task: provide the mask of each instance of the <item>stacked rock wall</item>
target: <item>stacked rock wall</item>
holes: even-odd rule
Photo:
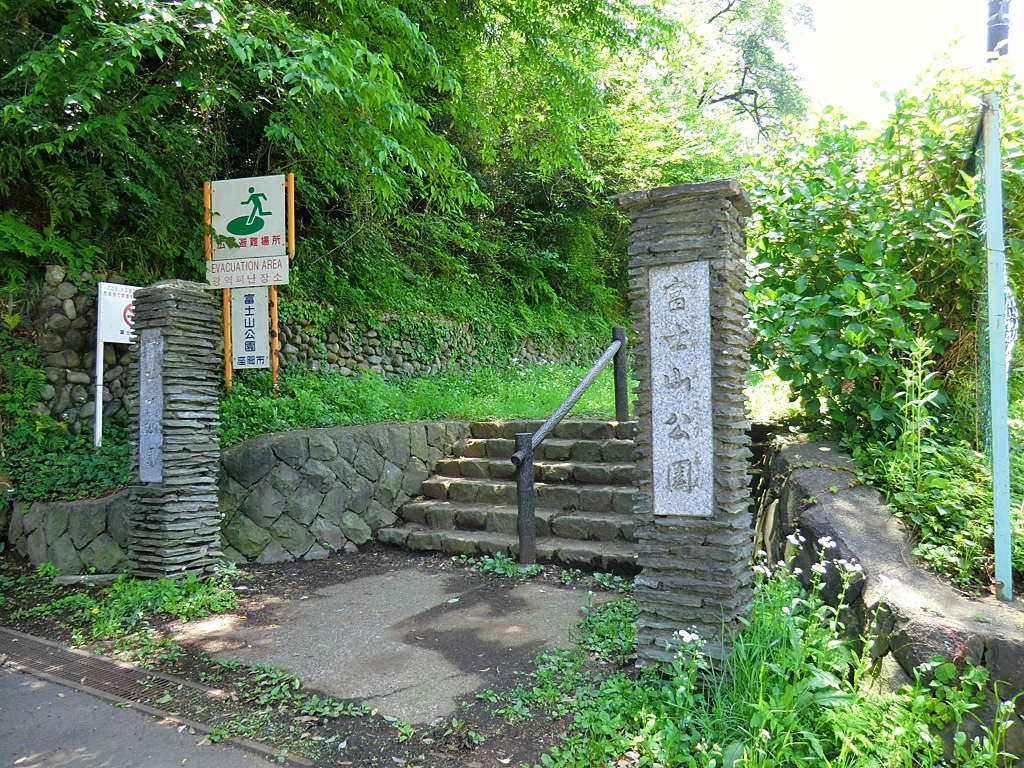
[[[125,489],[108,497],[66,502],[18,502],[13,505],[9,521],[8,540],[12,548],[35,565],[52,562],[63,574],[102,573],[114,573],[127,568],[127,520],[129,509],[129,491]]]
[[[303,365],[313,370],[335,371],[344,376],[356,376],[368,371],[387,377],[395,374],[414,375],[437,374],[448,370],[506,362],[478,339],[469,323],[420,316],[413,318],[382,317],[378,328],[348,320],[335,330],[321,331],[299,322],[283,323],[280,328],[281,356],[285,365]],[[610,343],[610,339],[559,348],[551,344],[541,347],[532,338],[518,342],[512,358],[528,364],[546,363],[591,363],[600,353],[600,349]],[[414,327],[418,324],[430,328],[429,340],[416,340],[415,332],[403,333],[403,327]]]
[[[120,282],[117,275],[81,273],[75,282],[71,281],[64,268],[50,265],[47,270],[40,298],[33,315],[37,342],[45,354],[45,369],[46,384],[37,410],[67,424],[71,434],[80,434],[83,420],[93,420],[95,412],[94,383],[95,365],[96,310],[95,281]],[[124,394],[130,386],[128,345],[106,344],[104,351],[105,359],[104,418],[109,419],[122,411]]]
[[[382,316],[373,327],[365,322],[343,321],[337,327],[321,330],[299,320],[280,324],[281,359],[284,366],[304,366],[314,371],[329,370],[344,376],[357,376],[368,371],[385,376],[431,374],[483,364],[504,364],[508,360],[475,334],[470,323],[422,316]],[[85,420],[92,420],[95,412],[94,393],[96,310],[96,281],[122,282],[117,273],[79,273],[73,282],[63,267],[49,265],[33,318],[38,343],[45,353],[45,372],[47,383],[37,410],[67,424],[72,434],[80,434]],[[577,340],[564,346],[541,345],[529,338],[516,343],[511,359],[529,364],[551,362],[590,364],[611,339]],[[104,420],[108,420],[123,410],[131,386],[129,345],[107,343],[104,348],[105,361]]]

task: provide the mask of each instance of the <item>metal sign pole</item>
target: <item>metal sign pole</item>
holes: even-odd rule
[[[100,447],[102,443],[102,429],[104,378],[104,343],[98,326],[96,335],[95,364],[95,390],[94,397],[95,401],[94,424],[94,447]],[[97,309],[100,300],[98,295],[97,300]],[[102,290],[97,285],[97,291]]]
[[[1009,440],[1008,435],[1008,401],[1006,333],[1005,256],[1003,237],[1003,208],[998,95],[991,92],[984,97],[985,209],[988,286],[989,361],[991,423],[995,561],[997,597],[1005,601],[1012,601]]]

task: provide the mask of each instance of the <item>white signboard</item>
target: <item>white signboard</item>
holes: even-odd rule
[[[231,313],[232,365],[234,369],[270,367],[269,304],[267,287],[235,288],[231,290]]]
[[[649,273],[652,434],[653,502],[655,515],[711,516],[714,498],[711,369],[709,264],[705,261],[653,267]]]
[[[128,344],[134,340],[134,294],[138,287],[111,283],[101,282],[97,284],[97,341]]]
[[[227,260],[212,260],[206,262],[208,286],[215,288],[232,288],[288,284],[289,278],[289,260],[287,256],[257,258],[242,258]]]
[[[259,257],[282,256],[287,255],[285,175],[276,175],[216,181],[211,182],[211,222],[214,233],[213,260],[255,259]]]

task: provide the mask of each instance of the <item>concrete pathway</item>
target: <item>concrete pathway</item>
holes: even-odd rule
[[[266,761],[253,754],[225,745],[196,745],[203,736],[190,734],[175,724],[166,724],[135,711],[115,707],[92,696],[12,670],[0,668],[0,766],[23,768],[251,768],[267,765]]]
[[[581,609],[591,601],[611,599],[611,594],[594,595],[549,584],[522,583],[512,587],[466,573],[429,573],[411,567],[330,587],[300,599],[248,610],[245,618],[217,617],[181,626],[179,639],[195,643],[211,654],[249,664],[269,663],[300,676],[306,685],[342,699],[366,700],[381,713],[417,725],[457,713],[460,700],[472,700],[475,691],[508,683],[512,670],[530,670],[530,661],[544,649],[571,648],[570,631],[583,616]]]

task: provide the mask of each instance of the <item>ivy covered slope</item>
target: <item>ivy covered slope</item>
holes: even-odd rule
[[[625,231],[605,196],[627,188],[698,180],[733,172],[745,141],[804,108],[795,80],[773,53],[784,41],[787,0],[687,0],[667,5],[629,0],[501,0],[472,4],[413,0],[310,3],[282,0],[252,5],[231,0],[0,2],[0,108],[0,285],[14,292],[31,283],[45,263],[114,269],[135,285],[171,276],[202,276],[201,182],[208,179],[293,171],[297,178],[299,256],[281,306],[286,316],[328,324],[339,317],[426,313],[478,322],[503,338],[592,336],[623,315]]]

